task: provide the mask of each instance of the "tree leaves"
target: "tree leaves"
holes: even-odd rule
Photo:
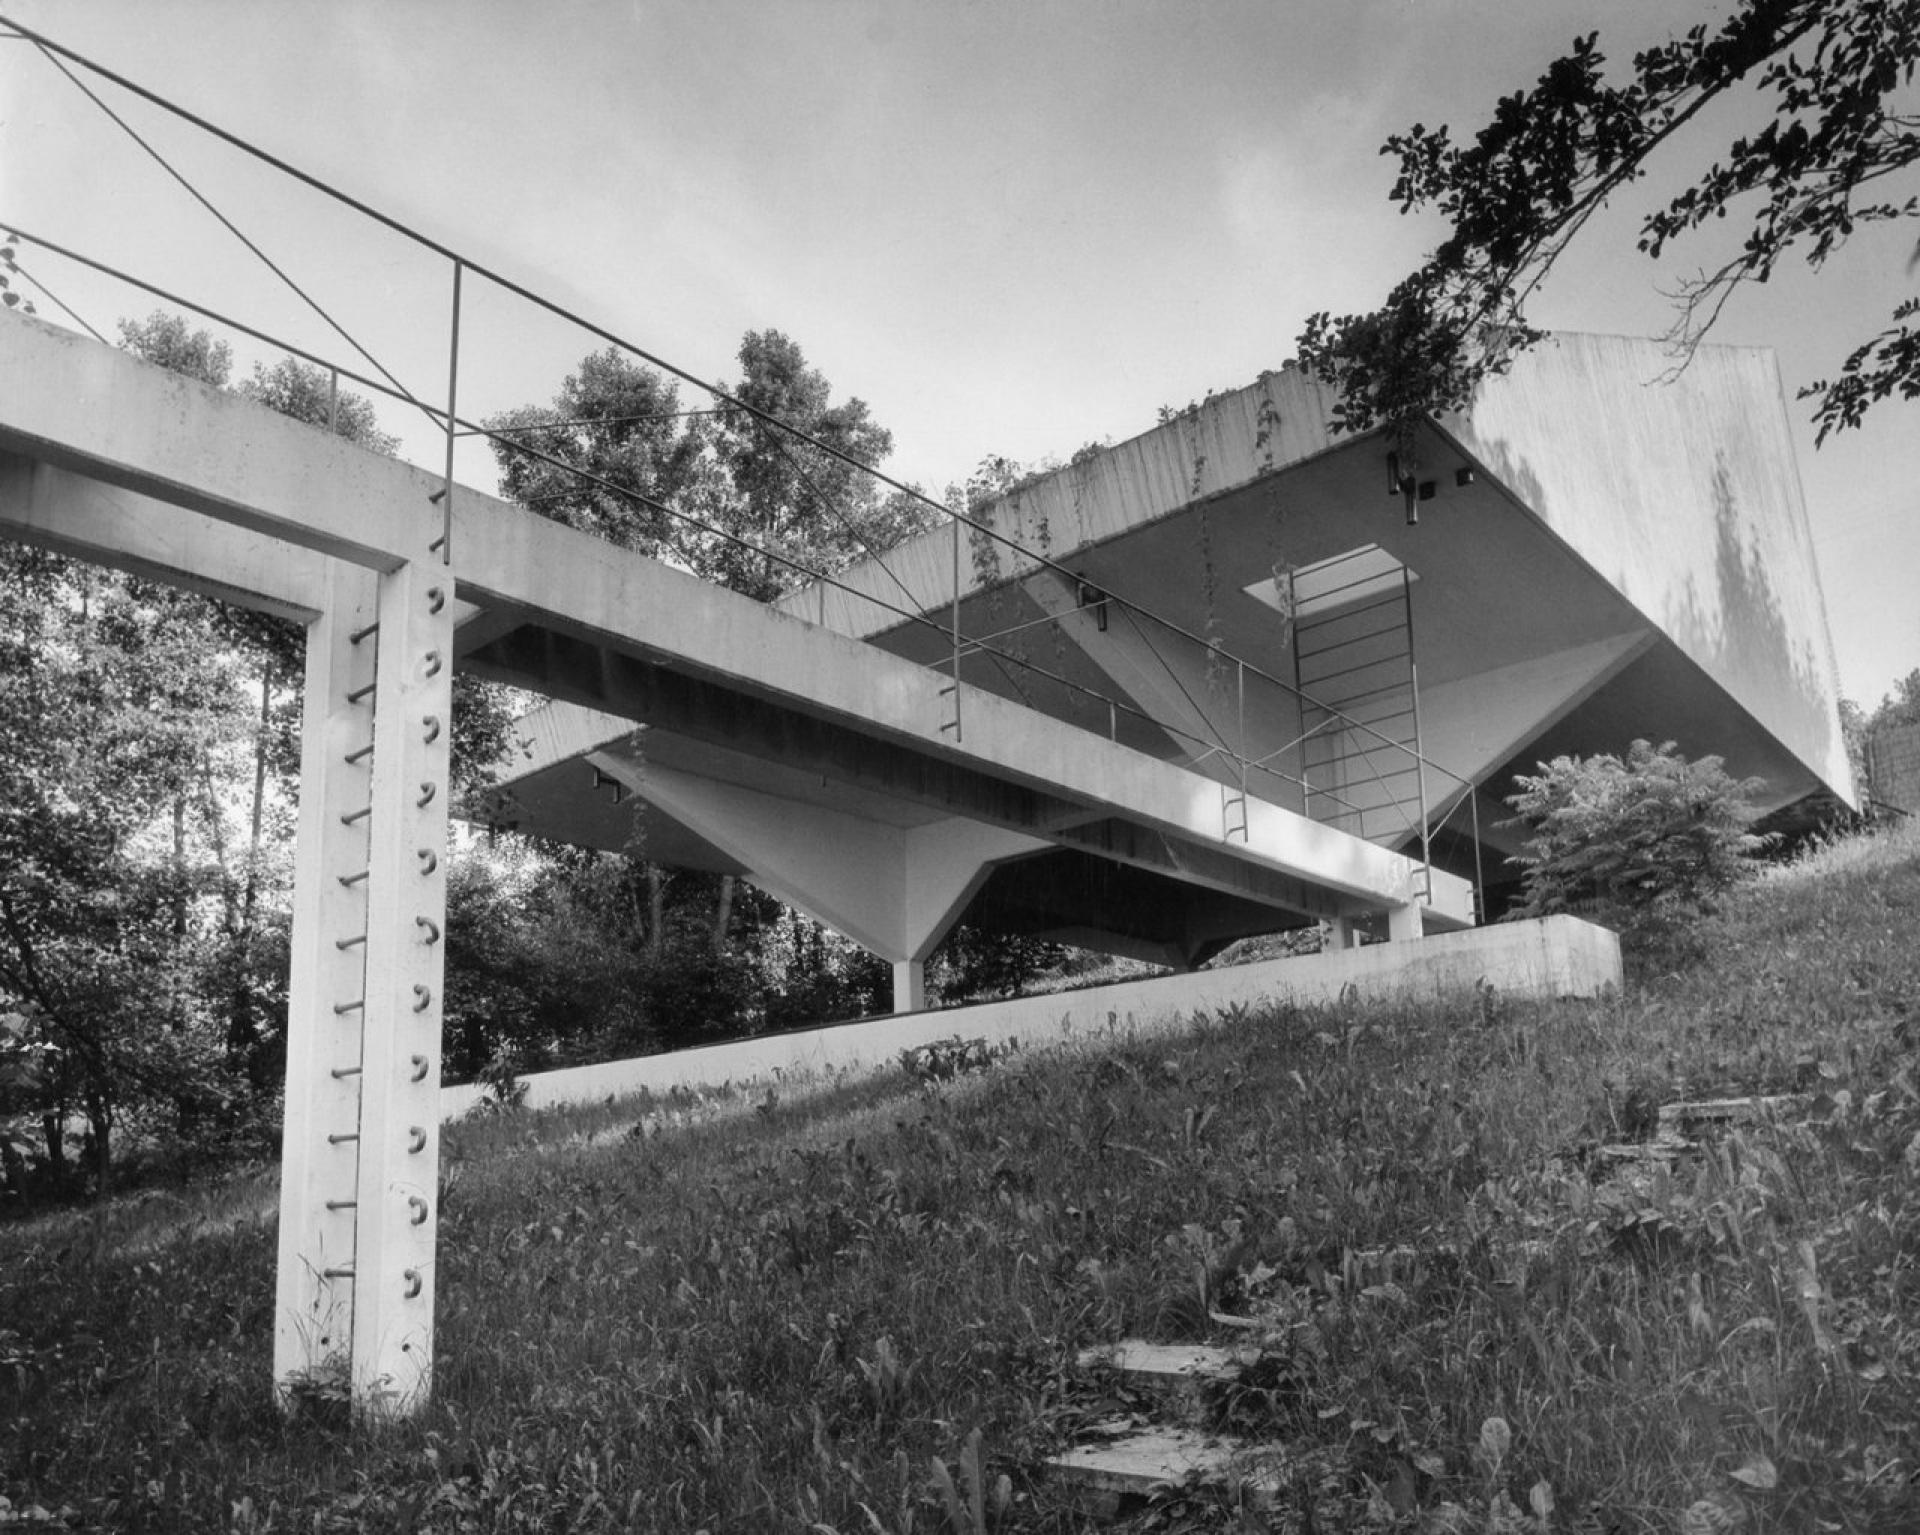
[[[1920,165],[1920,122],[1896,95],[1911,84],[1920,47],[1920,10],[1873,0],[1745,0],[1716,33],[1702,27],[1636,56],[1620,84],[1608,80],[1596,33],[1583,37],[1528,90],[1505,97],[1470,145],[1418,124],[1383,147],[1401,163],[1391,196],[1404,212],[1431,207],[1450,220],[1450,236],[1370,315],[1312,316],[1297,342],[1302,366],[1341,389],[1332,425],[1353,432],[1386,424],[1404,439],[1421,416],[1463,407],[1482,379],[1505,371],[1516,354],[1542,337],[1525,319],[1526,303],[1588,220],[1703,109],[1758,73],[1750,106],[1764,117],[1643,223],[1638,247],[1657,258],[1674,239],[1736,213],[1749,224],[1735,253],[1682,286],[1670,339],[1683,361],[1714,326],[1730,294],[1746,282],[1765,282],[1781,258],[1795,250],[1816,269],[1863,224],[1920,216],[1916,198],[1863,201],[1860,194]],[[1909,300],[1886,330],[1854,347],[1837,378],[1808,385],[1821,437],[1857,423],[1880,399],[1920,397],[1920,345]]]

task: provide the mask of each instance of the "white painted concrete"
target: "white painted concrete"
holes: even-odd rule
[[[335,562],[320,616],[307,632],[300,794],[290,948],[290,977],[273,1356],[273,1382],[284,1403],[302,1381],[344,1381],[351,1353],[357,1151],[359,1082],[349,1071],[360,1066],[365,947],[339,942],[367,930],[366,884],[352,877],[368,867],[368,823],[355,816],[369,805],[370,771],[360,751],[371,743],[372,712],[348,695],[374,681],[374,651],[350,638],[376,617],[376,578],[369,572]]]
[[[588,760],[752,871],[754,883],[889,961],[924,961],[953,925],[995,861],[1051,846],[1045,840],[956,817],[903,828],[632,760],[614,753],[593,753]]]
[[[1421,943],[1380,945],[824,1028],[527,1077],[529,1107],[600,1101],[632,1094],[741,1083],[773,1077],[891,1068],[904,1050],[953,1037],[1036,1047],[1116,1030],[1146,1032],[1173,1026],[1194,1016],[1273,1006],[1330,1004],[1346,998],[1439,997],[1485,984],[1512,998],[1592,997],[1621,984],[1620,944],[1613,932],[1565,915],[1426,937]],[[468,1111],[483,1095],[478,1085],[443,1088],[441,1113],[450,1118]]]
[[[116,486],[42,462],[0,452],[0,535],[300,622],[311,622],[321,607],[328,575],[326,558]]]
[[[1850,775],[1838,719],[1836,675],[1822,591],[1775,356],[1764,348],[1702,346],[1679,377],[1663,380],[1672,362],[1656,344],[1634,338],[1561,334],[1521,357],[1509,377],[1488,382],[1466,419],[1448,421],[1449,429],[1551,528],[1838,793],[1850,793]],[[1601,424],[1593,431],[1568,430],[1581,421]]]
[[[351,1381],[356,1410],[379,1417],[409,1413],[427,1400],[432,1372],[438,1177],[438,1124],[434,1112],[443,1032],[446,880],[453,661],[452,576],[422,540],[418,558],[380,577],[377,688],[374,696],[366,902],[366,963],[361,1064]],[[289,1099],[306,1087],[289,1079]]]
[[[593,692],[617,684],[618,656],[665,662],[685,675],[714,680],[855,734],[910,745],[917,753],[1047,792],[1086,821],[1117,815],[1308,884],[1364,909],[1384,909],[1411,901],[1416,866],[1406,858],[1263,802],[1251,805],[1244,839],[1225,835],[1215,783],[973,687],[963,691],[964,738],[950,737],[939,679],[927,669],[462,487],[455,492],[453,547],[461,551],[459,593],[480,606],[521,614],[600,647],[595,675],[543,681],[556,692]],[[26,317],[5,314],[6,345],[0,347],[0,448],[55,462],[235,525],[383,572],[395,571],[441,532],[437,479],[411,466],[370,453],[259,406]],[[1436,876],[1432,905],[1451,920],[1471,920],[1471,890],[1465,881]],[[1009,829],[1044,835],[1045,826],[1013,825]]]

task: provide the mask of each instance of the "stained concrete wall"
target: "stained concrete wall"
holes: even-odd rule
[[[1768,349],[1706,345],[1676,378],[1661,347],[1639,339],[1567,334],[1553,337],[1483,389],[1467,418],[1445,423],[1494,475],[1828,785],[1845,795],[1852,784],[1838,713],[1838,687],[1824,601],[1776,360]]]
[[[1847,797],[1851,778],[1838,720],[1838,687],[1820,580],[1775,358],[1768,349],[1703,346],[1679,377],[1661,381],[1671,362],[1662,346],[1649,340],[1562,334],[1520,357],[1509,375],[1488,382],[1467,417],[1448,417],[1444,426],[1520,503],[1512,515],[1537,519],[1797,758],[1809,776]],[[1333,393],[1295,370],[1284,369],[975,510],[992,527],[1071,565],[1078,551],[1187,514],[1190,508],[1275,472],[1321,460],[1346,442],[1327,431]],[[950,534],[941,529],[888,554],[888,564],[923,603],[938,607],[952,594],[954,563]],[[784,600],[791,609],[850,634],[870,635],[897,627],[902,619],[859,597],[817,586]],[[1024,573],[1008,551],[977,563],[964,546],[958,564],[962,593]],[[869,563],[845,574],[847,584],[897,606],[901,591]],[[1447,594],[1424,590],[1418,602],[1432,610]],[[1695,755],[1718,748],[1704,741],[1682,745]],[[1784,785],[1794,795],[1813,784]]]
[[[784,1076],[890,1068],[905,1050],[956,1036],[1031,1047],[1091,1036],[1109,1028],[1144,1031],[1169,1028],[1195,1015],[1277,1005],[1316,1005],[1356,998],[1437,997],[1488,984],[1507,997],[1542,998],[1595,996],[1622,981],[1619,943],[1614,933],[1566,915],[1427,937],[1418,943],[1394,943],[844,1025],[529,1076],[527,1105],[534,1108]],[[477,1084],[448,1087],[442,1091],[442,1116],[453,1118],[473,1107],[485,1090]]]

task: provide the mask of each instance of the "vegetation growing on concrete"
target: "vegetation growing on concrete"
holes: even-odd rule
[[[974,1523],[964,1456],[978,1433],[982,1527],[1027,1532],[1085,1527],[1038,1468],[1043,1457],[1132,1405],[1120,1387],[1074,1368],[1077,1349],[1121,1338],[1260,1340],[1263,1358],[1226,1409],[1238,1431],[1316,1453],[1269,1517],[1171,1489],[1131,1517],[1134,1528],[1309,1528],[1434,1529],[1537,1528],[1535,1489],[1551,1489],[1550,1530],[1912,1528],[1920,1518],[1920,1346],[1912,1255],[1920,1245],[1920,835],[1844,845],[1746,886],[1702,924],[1699,955],[1607,1001],[1536,1007],[1484,992],[1447,1007],[1235,1014],[1154,1039],[1111,1035],[930,1080],[925,1071],[673,1129],[666,1104],[634,1131],[607,1116],[490,1115],[449,1135],[435,1400],[419,1421],[375,1437],[350,1428],[326,1400],[284,1424],[269,1409],[270,1218],[117,1246],[70,1218],[0,1232],[0,1495],[69,1529],[946,1531]],[[1802,1095],[1754,1124],[1698,1133],[1698,1150],[1643,1164],[1602,1149],[1652,1135],[1666,1101],[1757,1092]],[[1490,1460],[1482,1427],[1495,1418],[1511,1436]]]

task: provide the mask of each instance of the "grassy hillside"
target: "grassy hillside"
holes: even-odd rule
[[[1445,1008],[1248,1012],[1154,1039],[1099,1039],[925,1089],[900,1077],[677,1127],[663,1107],[632,1129],[607,1116],[505,1116],[452,1129],[442,1218],[437,1394],[420,1421],[375,1437],[354,1433],[324,1400],[291,1425],[268,1409],[272,1220],[128,1241],[111,1226],[31,1224],[0,1231],[0,1494],[75,1529],[804,1531],[904,1535],[954,1527],[931,1476],[979,1432],[993,1529],[1054,1532],[1086,1527],[1036,1467],[1086,1426],[1137,1406],[1114,1382],[1075,1369],[1077,1349],[1122,1337],[1260,1339],[1264,1358],[1213,1405],[1221,1422],[1297,1453],[1278,1509],[1241,1513],[1173,1490],[1129,1521],[1150,1529],[1540,1529],[1571,1530],[1920,1529],[1920,836],[1846,846],[1754,884],[1616,1000],[1532,1006],[1486,992]],[[1765,1123],[1713,1133],[1671,1164],[1622,1160],[1601,1148],[1652,1134],[1662,1102],[1736,1092],[1809,1094]]]

